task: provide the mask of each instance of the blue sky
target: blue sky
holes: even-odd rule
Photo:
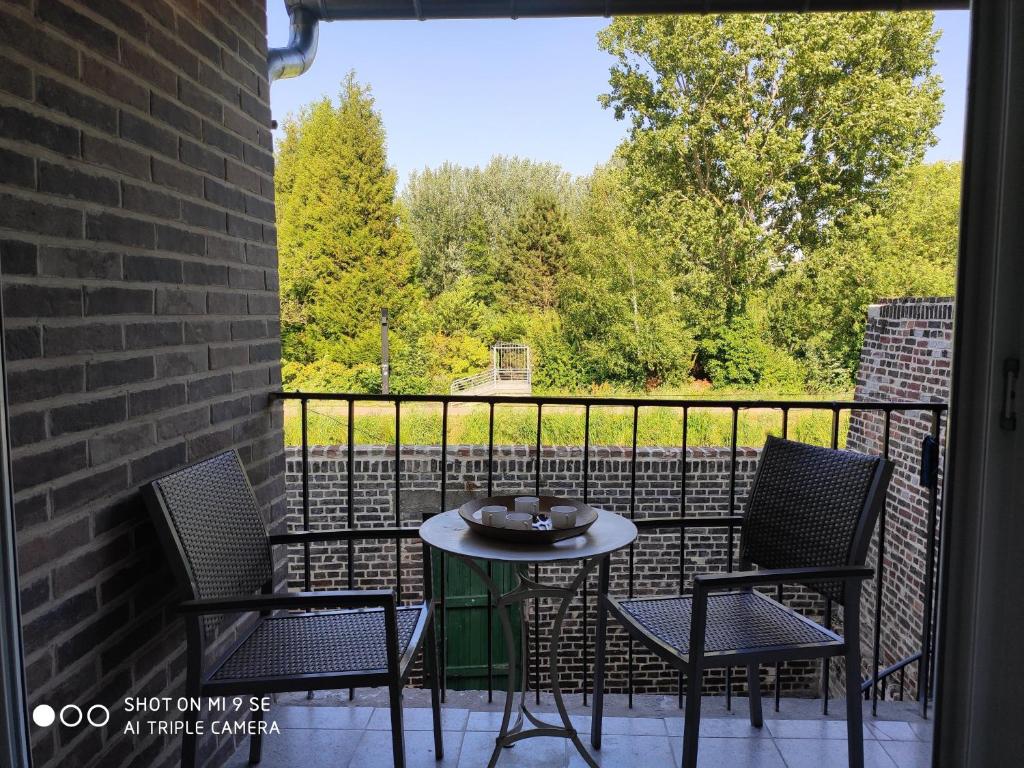
[[[330,23],[321,25],[318,56],[311,70],[300,78],[280,81],[272,86],[271,105],[278,121],[310,101],[337,93],[339,81],[353,68],[361,82],[371,85],[387,131],[389,160],[404,181],[413,169],[436,166],[447,160],[464,165],[484,164],[496,153],[556,162],[574,174],[588,174],[596,164],[606,161],[624,134],[627,126],[597,104],[597,95],[606,91],[611,57],[597,49],[595,36],[609,21],[589,18],[459,21]],[[945,87],[945,114],[937,132],[938,144],[927,153],[930,160],[955,160],[961,157],[969,25],[967,11],[937,12],[936,24],[942,31],[936,65]],[[284,44],[287,38],[287,17],[281,0],[270,0],[269,37],[271,46]]]

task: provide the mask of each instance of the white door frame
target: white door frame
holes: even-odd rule
[[[960,246],[942,544],[936,699],[935,766],[1004,766],[1024,755],[1024,696],[1019,688],[1024,678],[1019,651],[1024,641],[1024,418],[1018,415],[1016,431],[1001,425],[1004,395],[1004,360],[1020,357],[1024,312],[1024,86],[1024,0],[986,0],[973,6]]]

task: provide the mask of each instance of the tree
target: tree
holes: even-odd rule
[[[379,357],[378,318],[382,305],[391,308],[397,330],[401,329],[403,309],[417,303],[417,292],[410,287],[414,257],[413,242],[399,220],[399,208],[395,200],[396,172],[387,165],[384,128],[368,88],[359,85],[351,73],[342,84],[337,105],[324,97],[284,123],[284,135],[279,146],[275,179],[278,220],[284,358],[304,365],[328,359],[346,366],[368,361],[375,345]]]
[[[575,245],[567,220],[556,199],[551,195],[539,194],[531,199],[507,234],[500,253],[505,281],[504,304],[529,313],[556,309],[558,285],[573,256]]]
[[[812,376],[816,369],[843,369],[849,382],[858,364],[868,305],[884,297],[953,295],[959,230],[961,168],[959,163],[936,163],[917,166],[909,171],[881,210],[852,224],[843,237],[815,250],[795,265],[770,291],[771,321],[776,342],[809,361]]]
[[[563,332],[582,369],[588,372],[591,382],[614,382],[651,388],[665,382],[686,379],[693,364],[695,345],[688,316],[692,307],[680,290],[664,252],[634,225],[623,200],[623,169],[611,167],[595,170],[580,220],[580,241],[576,256],[560,287]]]
[[[599,34],[599,45],[616,58],[603,104],[631,123],[630,135],[620,148],[634,218],[671,257],[682,288],[699,303],[701,336],[707,338],[743,313],[748,298],[783,272],[788,264],[837,237],[848,223],[879,209],[894,181],[923,157],[941,113],[941,87],[933,70],[936,39],[930,13],[854,13],[846,14],[775,14],[618,18]]]
[[[494,283],[507,277],[498,256],[511,231],[536,196],[552,197],[570,215],[576,210],[581,193],[578,182],[558,165],[497,155],[486,166],[469,168],[447,163],[436,169],[426,169],[411,174],[402,196],[408,215],[408,221],[420,254],[416,277],[431,298],[448,289],[461,277],[471,277],[477,286],[479,300],[494,299]]]

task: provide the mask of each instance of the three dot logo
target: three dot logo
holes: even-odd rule
[[[43,727],[50,727],[54,722],[56,717],[56,713],[52,706],[44,704],[35,707],[32,713],[33,722],[38,726]]]
[[[109,722],[110,716],[109,710],[104,705],[94,704],[84,711],[76,705],[64,705],[59,712],[59,719],[61,724],[67,727],[76,727],[85,722],[94,727],[103,727]],[[49,727],[57,720],[58,714],[51,705],[41,704],[34,708],[32,714],[32,720],[38,727]]]

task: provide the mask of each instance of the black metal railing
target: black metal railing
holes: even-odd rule
[[[739,418],[742,411],[770,409],[781,413],[780,436],[789,436],[792,411],[823,411],[831,414],[830,445],[838,448],[841,414],[859,411],[882,414],[881,456],[890,459],[893,415],[920,412],[929,416],[928,438],[921,448],[921,479],[927,499],[923,610],[918,651],[882,669],[881,632],[887,539],[886,503],[878,521],[871,658],[872,673],[861,685],[864,695],[871,698],[873,714],[891,676],[899,677],[899,698],[903,698],[906,668],[918,665],[918,696],[923,717],[928,715],[935,626],[936,545],[940,534],[938,505],[940,435],[946,403],[787,400],[645,399],[552,396],[390,395],[338,393],[278,392],[276,398],[298,402],[301,421],[301,481],[303,529],[310,528],[309,402],[333,402],[347,405],[346,483],[347,525],[351,529],[356,526],[354,467],[356,402],[393,404],[395,456],[393,486],[395,528],[401,528],[401,412],[403,403],[427,403],[441,406],[440,463],[440,505],[434,514],[447,510],[449,411],[452,404],[473,404],[487,406],[487,495],[493,495],[495,405],[535,406],[537,417],[534,487],[538,496],[542,485],[542,420],[545,406],[577,406],[583,409],[582,501],[590,502],[591,416],[593,407],[613,407],[632,411],[628,515],[641,529],[671,526],[679,529],[678,585],[680,593],[685,592],[685,569],[688,530],[706,526],[713,521],[724,522],[727,529],[726,568],[733,571],[735,531],[743,522],[737,506],[737,448]],[[642,408],[672,408],[681,410],[680,471],[680,495],[677,517],[637,519],[637,477],[638,425]],[[691,410],[722,409],[731,412],[727,515],[723,518],[688,514],[688,447]],[[585,705],[589,694],[590,642],[587,619],[591,597],[588,583],[583,584],[581,693]],[[540,698],[539,606],[534,603],[532,676],[538,703]],[[492,651],[491,604],[487,606],[487,681],[489,701],[494,692],[494,660]],[[827,660],[821,668],[821,692],[824,713],[828,714],[830,673]],[[395,580],[399,600],[403,597],[401,540],[396,541]],[[303,583],[307,590],[311,586],[310,544],[304,544],[302,556]],[[627,687],[629,706],[633,706],[633,641],[628,648]],[[628,596],[634,597],[635,543],[628,550]],[[443,593],[438,597],[441,647],[446,648],[446,613]],[[355,588],[352,540],[347,541],[347,587]],[[782,668],[775,666],[775,707],[778,712],[782,688]],[[726,706],[731,706],[732,670],[727,668],[725,684]],[[825,601],[825,621],[830,627],[833,620],[831,600]],[[685,689],[680,675],[678,696],[681,707]],[[445,558],[441,559],[441,584],[445,584]],[[779,585],[777,595],[781,601],[784,589]]]

